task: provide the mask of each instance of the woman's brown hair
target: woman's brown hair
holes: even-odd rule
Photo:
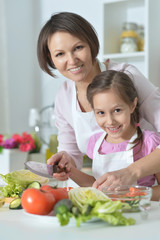
[[[123,100],[126,104],[131,105],[134,101],[137,96],[138,99],[138,95],[133,83],[131,79],[126,73],[119,71],[112,70],[109,70],[102,72],[95,77],[92,82],[88,87],[87,90],[87,98],[93,108],[94,108],[93,99],[94,95],[98,93],[104,92],[110,89],[114,89],[117,93]],[[136,106],[134,111],[131,115],[131,124],[135,127],[138,122],[139,124],[139,105],[137,102],[137,106]],[[143,139],[142,131],[141,130],[139,126],[137,126],[137,130],[138,136],[134,141],[135,146],[139,144],[140,142],[140,147],[141,147]]]
[[[95,31],[93,27],[89,22],[79,15],[74,13],[66,12],[61,12],[51,16],[51,17],[43,27],[40,32],[38,40],[37,49],[37,53],[39,64],[42,70],[46,72],[50,75],[54,77],[56,76],[52,73],[52,69],[56,69],[53,62],[52,62],[50,54],[48,47],[48,41],[51,36],[55,33],[58,32],[67,32],[75,36],[84,41],[89,45],[91,52],[92,57],[92,61],[94,62],[98,54],[99,50],[99,43],[98,38]]]

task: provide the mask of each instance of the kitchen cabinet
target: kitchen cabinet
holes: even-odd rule
[[[104,0],[102,2],[102,27],[101,50],[100,55],[103,60],[109,58],[116,61],[123,62],[127,62],[136,66],[151,82],[160,87],[159,76],[160,78],[160,30],[158,26],[160,19],[160,13],[159,15],[160,7],[160,0]],[[138,24],[144,26],[144,39],[145,43],[144,47],[144,51],[139,51],[131,53],[120,53],[120,38],[122,30],[122,26],[124,22],[134,22]]]

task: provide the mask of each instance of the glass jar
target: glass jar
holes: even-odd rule
[[[143,25],[139,25],[138,30],[138,50],[140,51],[144,51],[144,26]]]
[[[138,51],[138,45],[137,41],[138,37],[137,32],[137,25],[136,23],[132,23],[126,22],[124,23],[123,24],[123,30],[121,36],[121,41],[120,52],[123,53],[127,53],[134,52]]]

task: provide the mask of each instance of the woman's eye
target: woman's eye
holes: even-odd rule
[[[84,47],[80,45],[80,46],[75,47],[75,50],[78,50],[83,48]]]
[[[64,54],[60,52],[61,53],[56,54],[56,57],[62,56]]]

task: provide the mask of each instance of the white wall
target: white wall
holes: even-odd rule
[[[40,30],[44,24],[50,17],[53,13],[63,11],[69,11],[77,13],[81,15],[89,21],[94,26],[98,33],[100,40],[102,28],[100,29],[102,19],[96,17],[100,15],[101,7],[101,0],[82,0],[80,1],[70,0],[4,0],[6,29],[6,43],[7,49],[6,53],[7,63],[8,93],[9,117],[7,127],[0,131],[2,133],[6,133],[6,129],[10,134],[17,132],[18,133],[31,130],[28,125],[28,121],[29,109],[35,107],[40,109],[47,105],[51,105],[54,101],[57,90],[65,78],[62,77],[55,79],[42,72],[38,64],[36,50],[37,44],[37,40]],[[0,124],[1,126],[1,119]]]
[[[4,0],[5,6],[6,37],[7,55],[8,83],[9,87],[8,91],[9,99],[9,114],[10,112],[9,125],[8,130],[10,134],[16,132],[20,133],[24,131],[29,131],[28,122],[28,115],[30,107],[39,107],[41,104],[41,89],[40,74],[40,70],[38,66],[36,54],[36,45],[38,33],[39,28],[38,27],[40,21],[39,8],[39,0]]]

